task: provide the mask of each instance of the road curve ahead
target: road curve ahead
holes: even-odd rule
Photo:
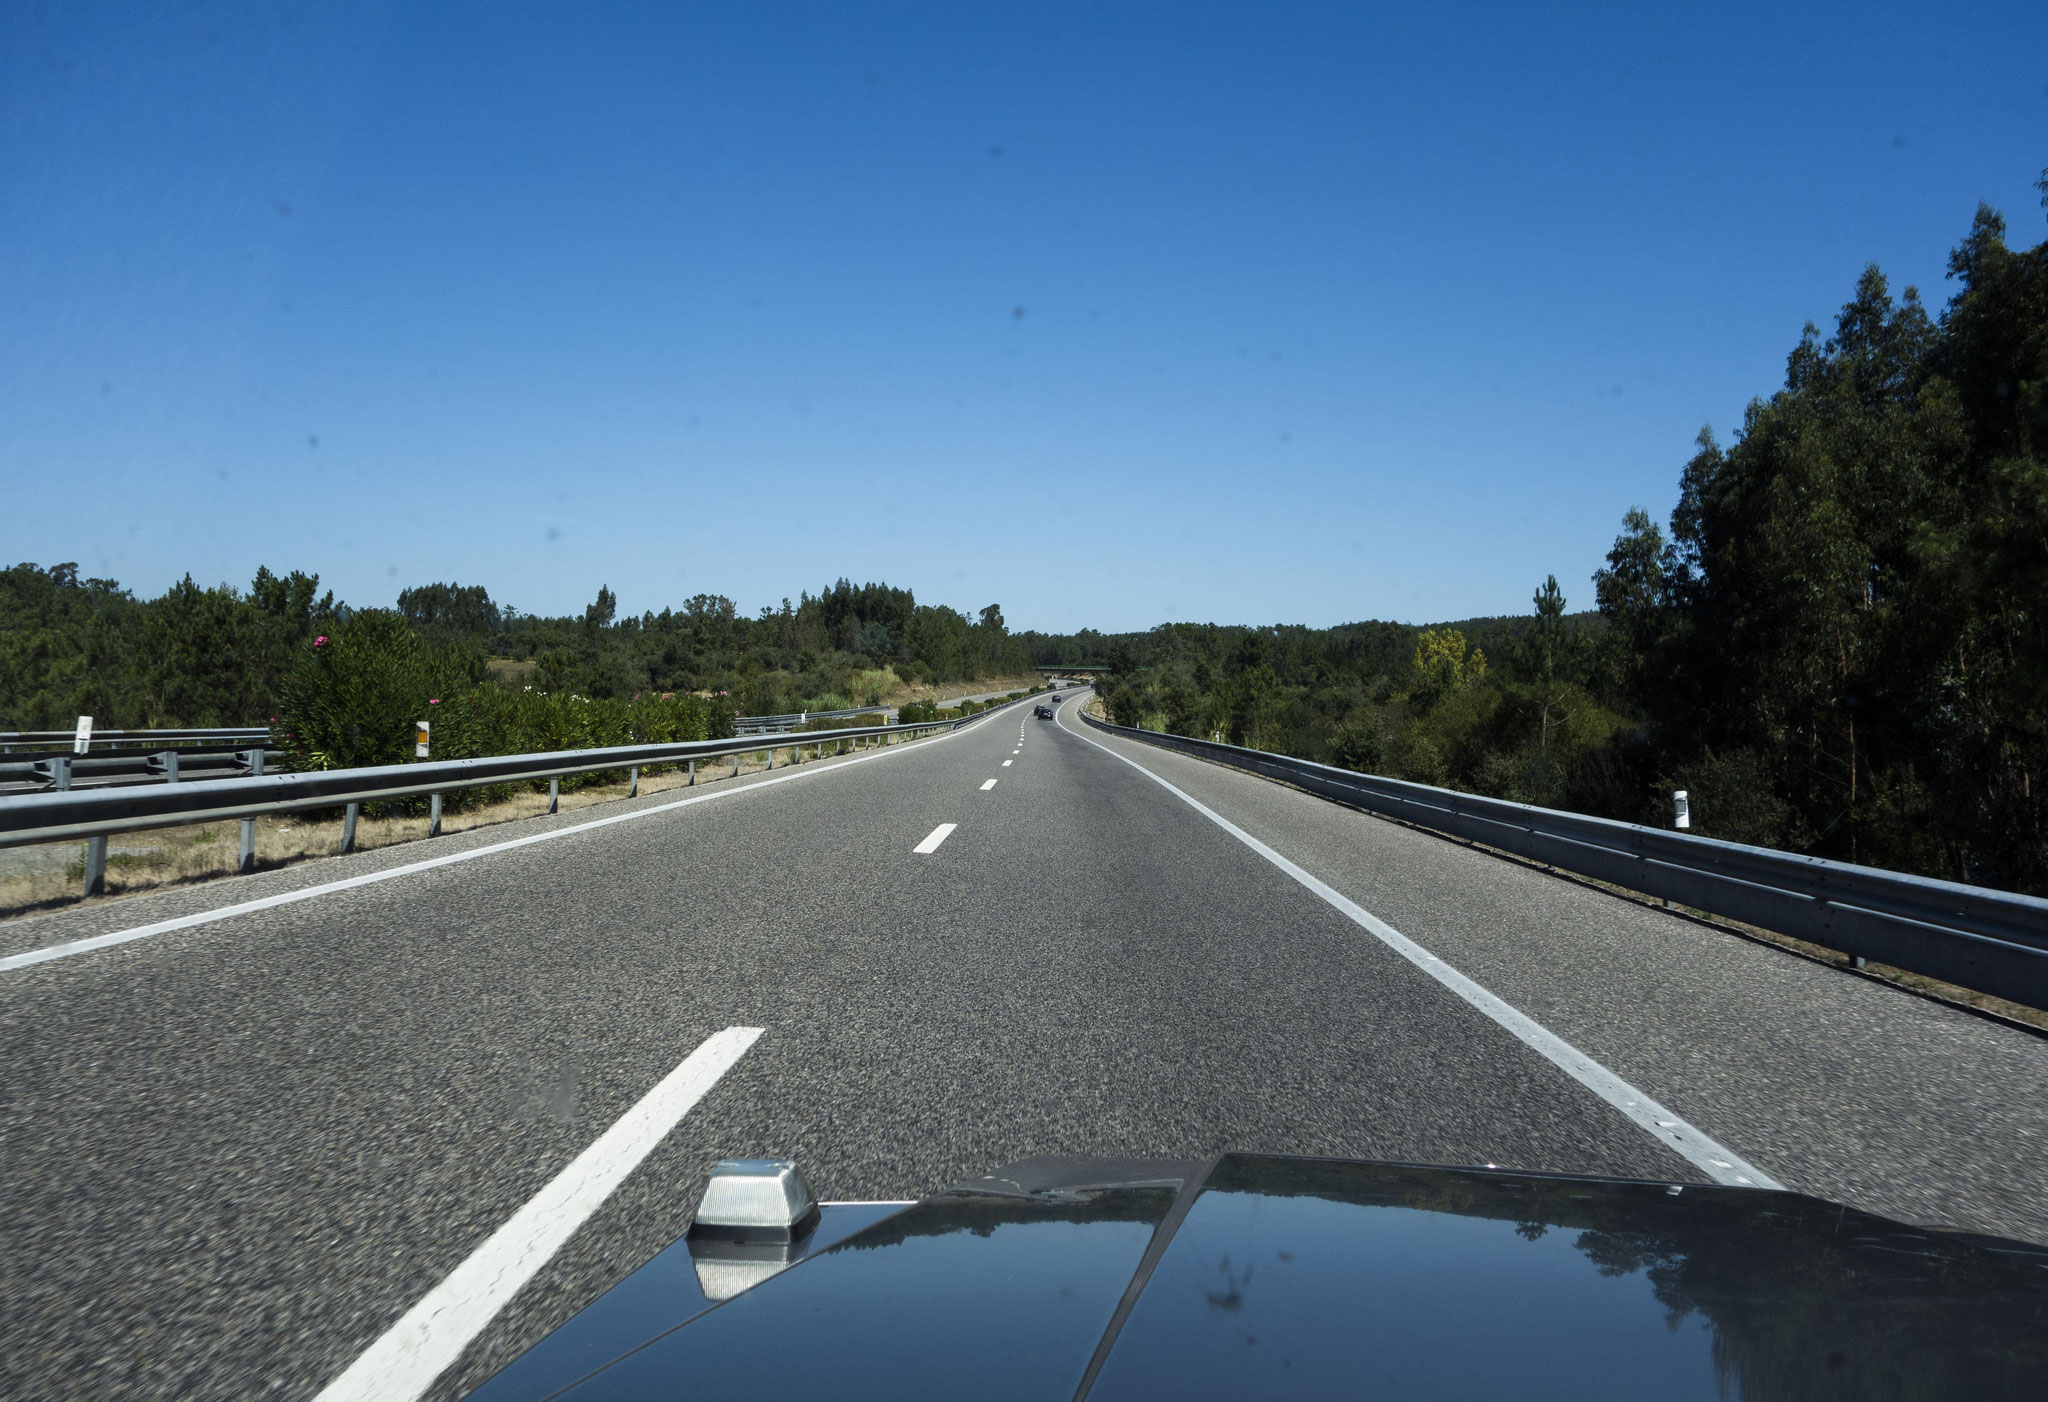
[[[0,929],[0,955],[239,905],[251,909],[0,974],[0,1298],[0,1396],[343,1395],[370,1370],[386,1396],[456,1397],[683,1231],[710,1163],[732,1155],[792,1154],[824,1198],[910,1198],[1031,1153],[1188,1156],[1230,1148],[1512,1166],[1701,1181],[1739,1168],[1900,1217],[2048,1241],[2048,1182],[2035,1151],[2048,1135],[2048,1042],[1238,773],[1086,730],[1067,704],[1056,722],[1014,707],[946,737],[740,781],[678,804],[673,794],[448,840],[432,850],[469,859],[421,868],[417,846],[41,918]],[[259,900],[403,868],[405,873],[264,906]],[[1625,1108],[1631,1092],[1677,1128]]]

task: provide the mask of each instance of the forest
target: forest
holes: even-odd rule
[[[1752,403],[1726,445],[1703,429],[1667,522],[1631,508],[1578,613],[1553,575],[1536,585],[1527,614],[1426,627],[1366,622],[1325,629],[1169,624],[1138,635],[1024,635],[1038,662],[1107,662],[1104,697],[1118,722],[1230,741],[1406,779],[1634,821],[1669,825],[1673,790],[1688,791],[1694,830],[1723,838],[2032,893],[2048,893],[2048,242],[2015,250],[1999,214],[1983,207],[1947,262],[1954,293],[1936,316],[1911,286],[1895,298],[1881,270],[1867,267],[1826,335],[1810,323],[1788,356],[1783,386]]]
[[[78,715],[92,715],[100,729],[271,724],[295,764],[314,767],[394,762],[411,754],[411,722],[434,715],[437,754],[445,757],[644,741],[699,739],[730,732],[730,716],[874,705],[912,688],[1030,671],[1029,651],[992,604],[972,620],[950,607],[917,604],[911,590],[845,581],[748,618],[727,598],[700,594],[678,609],[621,618],[608,586],[579,616],[541,617],[503,608],[481,586],[438,583],[403,590],[392,608],[353,608],[320,588],[318,575],[261,568],[247,590],[182,580],[156,599],[142,599],[112,580],[81,578],[75,565],[19,564],[0,571],[0,731],[69,728]]]

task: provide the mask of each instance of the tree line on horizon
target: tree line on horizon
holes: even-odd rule
[[[0,730],[68,729],[76,715],[91,714],[102,729],[265,724],[280,714],[293,674],[316,656],[316,642],[376,623],[377,649],[406,648],[404,670],[430,690],[482,685],[497,677],[546,693],[613,701],[654,694],[712,693],[744,715],[873,704],[901,686],[969,681],[1030,671],[1029,651],[992,604],[971,619],[949,606],[919,604],[910,589],[844,581],[748,617],[724,596],[699,594],[679,608],[620,617],[608,586],[579,616],[526,615],[493,602],[484,586],[437,583],[402,590],[393,609],[357,609],[320,590],[318,574],[259,569],[249,589],[198,585],[188,576],[154,599],[143,599],[111,580],[81,577],[75,564],[0,568]]]
[[[1169,624],[1140,635],[1025,635],[1038,662],[1108,662],[1102,690],[1113,719],[1511,799],[1668,827],[1673,790],[1688,791],[1695,830],[1711,836],[2031,893],[2048,893],[2048,243],[2014,250],[1998,213],[1983,207],[1947,264],[1957,290],[1937,317],[1910,286],[1898,300],[1875,265],[1866,269],[1827,337],[1810,323],[1789,356],[1783,387],[1752,404],[1727,446],[1703,429],[1667,524],[1633,508],[1592,585],[1597,612],[1571,614],[1554,576],[1537,589],[1529,615],[1427,628],[1369,622],[1322,630]]]

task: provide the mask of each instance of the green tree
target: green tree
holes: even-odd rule
[[[1417,640],[1412,665],[1414,679],[1409,693],[1418,708],[1426,711],[1462,689],[1477,683],[1486,676],[1487,662],[1484,652],[1469,647],[1465,635],[1457,629],[1424,629]]]

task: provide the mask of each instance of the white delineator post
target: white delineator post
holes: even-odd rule
[[[430,721],[423,719],[416,722],[416,758],[425,760],[430,757]],[[435,792],[430,794],[429,837],[435,837],[440,834],[442,810],[442,794]]]
[[[1688,829],[1690,824],[1688,791],[1679,790],[1672,793],[1675,829]],[[1664,907],[1668,909],[1674,908],[1672,901],[1668,897],[1663,900]]]
[[[84,895],[95,896],[104,894],[104,877],[106,862],[107,840],[104,834],[87,839],[84,868]],[[76,757],[88,754],[94,721],[92,716],[82,715],[76,719],[73,753]],[[70,773],[66,767],[59,787],[68,789]],[[53,763],[52,768],[54,773],[58,767]]]

